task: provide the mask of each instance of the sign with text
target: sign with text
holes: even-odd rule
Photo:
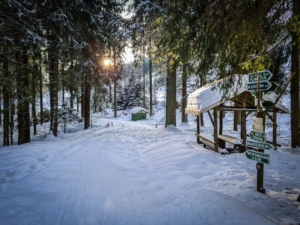
[[[254,130],[251,130],[249,134],[251,139],[258,141],[265,142],[266,142],[266,133]]]
[[[251,82],[257,82],[258,78],[259,75],[260,81],[268,81],[272,78],[273,74],[268,70],[264,70],[266,71],[261,71],[253,73],[248,74],[248,81]]]
[[[246,142],[246,146],[249,147],[258,149],[262,149],[267,150],[275,148],[273,146],[273,145],[267,143],[254,141],[247,140]]]
[[[251,160],[255,160],[255,161],[270,165],[270,155],[268,154],[263,153],[251,150],[247,150],[245,153],[246,157]]]
[[[264,81],[259,83],[259,88],[261,91],[265,91],[270,89],[272,86],[272,84],[268,81]],[[247,89],[250,90],[258,89],[258,84],[256,83],[248,83],[247,85]]]

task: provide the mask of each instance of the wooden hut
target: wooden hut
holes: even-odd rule
[[[235,82],[230,83],[231,86],[226,98],[224,98],[224,92],[219,88],[222,82],[226,82],[228,78],[222,79],[206,85],[188,95],[188,103],[185,112],[197,116],[197,142],[204,144],[205,147],[209,147],[217,151],[219,151],[225,147],[225,141],[239,147],[240,152],[246,151],[245,150],[247,136],[246,125],[246,117],[252,112],[259,112],[255,103],[255,97],[252,96],[251,92],[247,90],[248,75],[238,75],[231,77]],[[272,143],[276,148],[277,144],[277,120],[276,113],[291,113],[279,100],[276,104],[276,94],[270,90],[262,96],[262,108],[272,106],[272,108],[267,114],[273,123],[273,141]],[[232,111],[241,115],[241,131],[240,138],[231,137],[226,134],[223,134],[223,119],[225,111]],[[212,138],[212,140],[200,134],[200,115],[207,112],[214,127],[214,132]]]
[[[132,121],[143,120],[141,119],[146,119],[147,114],[148,112],[145,108],[141,107],[135,107],[130,110],[131,116]]]

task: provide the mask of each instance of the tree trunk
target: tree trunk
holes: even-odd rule
[[[87,78],[83,77],[83,81],[81,85],[81,117],[84,118],[85,118],[85,102],[86,98],[85,94],[86,90],[85,84],[86,85],[85,79]],[[78,103],[78,99],[77,97],[77,101]]]
[[[182,117],[182,123],[186,123],[188,122],[187,115],[185,112],[185,109],[187,105],[187,64],[185,64],[183,65],[182,74],[182,113],[181,111]]]
[[[150,55],[149,58],[150,56],[149,61],[149,91],[150,99],[150,103],[149,108],[150,106],[149,112],[151,117],[153,114],[153,96],[152,98],[153,93],[152,80],[152,60]]]
[[[3,96],[2,91],[2,84],[0,81],[0,125],[2,125],[2,94]]]
[[[165,127],[169,126],[167,125],[172,125],[176,126],[176,65],[175,61],[168,58],[167,67],[166,89],[166,110]]]
[[[29,99],[28,101],[30,91],[29,90],[29,82],[28,59],[27,52],[25,49],[22,54],[20,51],[17,51],[16,56],[16,61],[19,65],[17,67],[17,88],[18,110],[18,145],[19,145],[30,142],[30,122],[29,103]]]
[[[50,129],[55,137],[57,137],[58,133],[58,71],[59,55],[59,51],[55,46],[55,39],[53,33],[50,37],[51,44],[49,52],[49,60],[50,62],[49,67],[50,95],[51,114],[50,123]]]
[[[64,66],[62,63],[61,68],[61,75],[62,79],[61,81],[62,95],[62,104],[65,104],[65,79],[64,70]]]
[[[70,91],[70,108],[72,108],[73,110],[74,106],[74,99],[75,95],[74,97],[73,82],[73,76],[71,76],[71,84],[68,84],[68,87]],[[73,57],[73,52],[71,52],[71,64],[70,68],[74,69],[72,68],[74,67],[73,64],[73,60],[74,62]]]
[[[71,86],[70,93],[70,108],[72,108],[73,110],[74,106],[74,93],[72,88]]]
[[[113,56],[113,61],[114,59],[113,67],[113,73],[114,89],[114,100],[113,98],[114,102],[114,117],[117,118],[117,99],[116,95],[117,85],[117,67],[116,54],[116,50],[114,45]]]
[[[204,86],[205,82],[206,84],[206,79],[204,75],[201,75],[203,76],[199,76],[201,77],[200,82],[200,87]],[[204,126],[204,117],[202,112],[200,115],[200,122],[201,126]]]
[[[43,81],[42,68],[41,63],[42,65],[42,59],[40,54],[39,59],[39,64],[38,68],[39,78],[39,86],[40,108],[40,124],[43,124],[44,120],[43,109]]]
[[[142,60],[143,66],[142,64],[143,72],[142,70],[143,76],[143,108],[146,108],[146,83],[145,68],[145,49],[143,45],[143,62]]]
[[[149,89],[150,101],[149,110],[150,116],[153,116],[153,95],[152,78],[152,60],[151,51],[152,47],[151,42],[151,38],[149,38],[149,49],[148,53],[149,57]]]
[[[85,97],[84,101],[85,101],[84,114],[85,116],[84,129],[88,129],[90,126],[90,95],[91,91],[90,78],[90,70],[89,72],[87,67],[85,77],[85,92],[84,97]]]
[[[299,123],[300,119],[299,102],[299,75],[300,77],[299,68],[299,56],[300,54],[298,46],[296,43],[298,39],[298,35],[294,30],[292,33],[292,60],[291,58],[292,64],[292,69],[291,73],[296,73],[291,81],[291,91],[290,89],[291,97],[291,148],[295,148],[300,146],[300,138]],[[300,4],[299,0],[293,0],[293,11],[294,17],[299,16],[300,14]]]
[[[9,80],[10,75],[9,72],[9,64],[8,60],[9,54],[8,47],[4,46],[3,68],[4,78],[3,85],[2,83],[3,89],[3,100],[4,104],[3,113],[3,146],[9,146],[9,113],[10,99],[9,84],[7,83]]]
[[[13,94],[12,94],[11,95],[9,100],[10,102],[10,107],[9,124],[10,140],[10,145],[13,145],[13,141],[14,125],[14,120],[15,112],[15,108],[14,99],[15,101]],[[11,90],[11,93],[14,93],[13,92],[13,90]]]
[[[33,134],[36,135],[37,133],[37,126],[36,109],[36,82],[38,66],[37,66],[35,61],[34,60],[34,65],[33,69],[31,82],[32,88],[32,111],[33,127],[34,129]]]

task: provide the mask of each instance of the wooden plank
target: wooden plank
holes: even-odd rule
[[[227,111],[246,111],[253,112],[257,112],[257,108],[245,108],[233,107],[229,107],[223,106],[221,107],[217,107],[218,110]]]
[[[242,145],[242,141],[243,141],[242,139],[238,138],[228,135],[224,134],[225,135],[218,135],[218,138],[234,145]]]
[[[201,139],[201,142],[204,146],[205,147],[207,146],[213,150],[214,150],[215,143],[214,141],[209,139],[209,138],[203,136],[196,133],[195,134],[196,136]],[[222,148],[218,147],[218,151],[224,150]]]
[[[209,139],[209,138],[203,136],[199,134],[195,133],[195,135],[201,139],[202,139],[213,144],[214,144],[214,141]]]

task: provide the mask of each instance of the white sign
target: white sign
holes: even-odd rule
[[[254,123],[259,125],[263,125],[263,118],[260,118],[254,117],[253,120]]]
[[[258,124],[254,123],[252,127],[253,129],[259,131],[263,131],[263,126]]]

